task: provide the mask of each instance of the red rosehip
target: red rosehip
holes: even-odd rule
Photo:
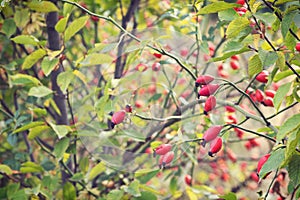
[[[215,125],[213,126],[212,126],[206,130],[203,136],[203,140],[204,140],[202,144],[204,147],[206,143],[211,141],[215,139],[218,135],[222,129],[224,127],[220,125]]]
[[[238,61],[239,59],[237,55],[234,55],[230,57],[232,58],[230,59]]]
[[[244,132],[241,130],[237,128],[234,128],[234,132],[235,131],[238,138],[241,139],[243,138]]]
[[[184,57],[188,55],[188,49],[187,48],[183,48],[180,52],[180,55]]]
[[[159,62],[155,62],[154,64],[153,62],[152,69],[154,71],[159,71],[161,67],[161,64]]]
[[[142,101],[138,100],[135,102],[135,107],[138,108],[142,108],[144,104],[143,103]]]
[[[216,100],[215,96],[212,95],[208,97],[206,101],[204,107],[204,111],[206,115],[209,111],[210,111],[214,109],[216,105]]]
[[[216,138],[212,141],[210,145],[210,149],[208,153],[208,155],[212,157],[221,150],[222,146],[222,139],[219,137]]]
[[[270,156],[270,154],[267,154],[261,158],[260,159],[258,162],[257,169],[257,173],[258,175],[262,167],[269,158]]]
[[[269,72],[265,70],[263,70],[263,71],[259,73],[256,77],[256,80],[263,83],[267,83],[268,81]]]
[[[264,96],[262,91],[259,89],[257,89],[255,93],[256,100],[259,102],[262,102],[264,100]]]
[[[219,76],[223,78],[228,78],[229,77],[229,73],[226,73],[228,72],[221,70],[219,70],[217,71],[218,75]]]
[[[167,164],[171,163],[174,157],[174,152],[172,151],[167,152],[165,155],[162,155],[160,160],[159,165],[163,167],[164,168]]]
[[[237,124],[237,120],[235,116],[231,115],[229,115],[228,118],[230,120],[229,123],[232,124]]]
[[[233,70],[235,70],[239,69],[239,68],[238,64],[234,61],[232,61],[231,60],[230,65]]]
[[[231,113],[235,112],[235,108],[230,106],[225,106],[226,111]]]
[[[298,42],[295,47],[298,52],[300,52],[300,42]]]
[[[125,111],[131,113],[132,113],[132,106],[129,104],[127,104],[125,108]]]
[[[263,102],[263,105],[270,107],[274,107],[273,99],[270,97],[266,97]]]
[[[112,120],[111,120],[114,125],[116,125],[122,123],[125,118],[126,114],[127,113],[123,110],[116,112],[112,115]]]
[[[195,86],[197,87],[201,85],[206,85],[213,81],[214,79],[214,77],[209,75],[202,75],[198,77],[195,82]]]
[[[136,72],[137,71],[143,72],[146,71],[148,67],[144,64],[141,63],[139,64],[135,67]]]
[[[154,150],[154,156],[159,155],[164,155],[169,152],[172,148],[172,145],[168,144],[163,144],[161,145]]]
[[[97,22],[99,21],[99,17],[95,16],[92,15],[91,18],[92,21]]]
[[[237,158],[235,153],[229,148],[227,148],[226,151],[228,157],[234,164],[237,160]]]
[[[213,94],[219,87],[219,85],[217,84],[208,84],[210,85],[206,85],[204,86],[200,89],[198,95],[199,93],[199,97],[202,96],[209,96]]]
[[[159,59],[162,57],[162,54],[158,53],[153,53],[154,56]]]
[[[247,141],[244,145],[247,150],[249,150],[253,147],[249,141]]]
[[[244,5],[245,4],[245,0],[237,0],[236,3],[237,4]]]
[[[265,95],[268,97],[274,98],[274,97],[276,93],[274,90],[265,90]]]
[[[256,182],[260,181],[259,180],[259,178],[257,174],[258,173],[253,172],[250,174],[251,179]]]
[[[255,147],[260,146],[260,145],[254,137],[253,139],[249,139],[249,141],[252,147]]]
[[[185,175],[185,182],[187,185],[191,185],[192,181],[192,177],[189,175]]]

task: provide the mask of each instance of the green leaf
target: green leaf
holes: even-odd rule
[[[272,52],[263,50],[260,49],[258,53],[260,59],[262,63],[262,65],[265,69],[266,68],[272,65],[277,61],[278,57],[276,52]]]
[[[2,164],[0,164],[0,172],[3,173],[8,174],[6,175],[11,175],[12,173],[12,171],[10,167],[6,165]]]
[[[58,64],[59,63],[59,59],[57,58],[50,59],[49,57],[44,57],[44,58],[41,64],[41,67],[45,75],[48,76]]]
[[[108,193],[107,198],[107,200],[121,200],[123,196],[124,192],[121,190],[113,189],[115,190],[112,190]]]
[[[240,5],[238,4],[231,3],[227,3],[223,1],[216,1],[218,2],[214,2],[200,9],[198,13],[196,14],[206,14],[215,13],[232,8],[236,7],[240,7]]]
[[[287,34],[292,23],[295,16],[295,13],[293,12],[289,12],[285,14],[282,19],[281,27],[281,31],[283,38],[285,38]]]
[[[224,195],[218,196],[222,199],[227,200],[237,200],[236,194],[235,194],[231,192],[228,193]]]
[[[174,194],[176,193],[177,189],[178,179],[176,177],[172,177],[171,182],[170,180],[170,185],[169,186],[171,194],[175,195]]]
[[[6,34],[8,38],[16,32],[16,25],[13,19],[9,18],[9,19],[4,20],[4,22],[2,26],[2,30],[4,34],[5,33]]]
[[[278,142],[279,141],[280,141],[287,135],[291,132],[297,129],[298,127],[299,129],[300,123],[300,114],[295,114],[297,115],[294,115],[286,120],[282,126],[280,127],[276,137]]]
[[[111,51],[117,47],[119,43],[96,43],[94,48],[90,49],[88,52],[88,54],[93,53],[106,53]]]
[[[230,41],[228,41],[225,43],[224,44],[223,53],[226,53],[235,51],[239,51],[245,47],[246,46],[242,43],[237,41],[228,40]]]
[[[44,170],[49,171],[54,170],[56,166],[55,165],[54,163],[47,158],[45,159],[43,159],[42,163],[41,161],[41,166],[42,166]]]
[[[278,110],[283,100],[289,91],[291,87],[292,82],[290,82],[280,86],[275,95],[273,99],[274,105],[274,106],[278,112]]]
[[[66,29],[64,35],[64,40],[65,42],[69,40],[70,40],[71,37],[75,35],[78,31],[84,27],[86,23],[89,18],[89,16],[84,16],[74,20]]]
[[[10,183],[12,184],[8,184],[7,188],[7,192],[5,193],[7,193],[7,197],[8,199],[12,199],[12,198],[17,191],[18,191],[20,187],[20,183]]]
[[[289,174],[290,181],[294,188],[295,187],[298,185],[299,185],[300,181],[300,170],[299,166],[300,160],[300,155],[298,154],[294,154],[291,159],[289,164],[288,165],[287,169]]]
[[[157,197],[151,192],[147,191],[143,191],[142,190],[141,195],[140,197],[133,197],[133,200],[157,200]]]
[[[272,152],[268,160],[264,164],[261,169],[259,173],[259,177],[263,177],[268,173],[271,171],[276,169],[280,167],[281,164],[284,160],[285,156],[285,150],[286,149],[280,148],[273,152]]]
[[[252,55],[254,56],[250,57],[248,67],[248,73],[250,77],[251,77],[256,74],[262,71],[263,69],[263,67],[260,59],[258,55]]]
[[[41,121],[33,121],[35,122],[31,122],[25,125],[24,125],[21,127],[13,131],[13,133],[18,133],[29,129],[37,126],[45,124],[45,122]]]
[[[34,77],[31,76],[26,74],[18,74],[10,76],[11,82],[14,85],[37,85],[41,84],[39,80]]]
[[[66,28],[66,27],[68,20],[69,17],[67,17],[69,16],[65,17],[59,20],[55,26],[55,30],[60,33],[62,33]]]
[[[93,54],[88,54],[84,60],[79,63],[81,67],[86,66],[92,66],[101,64],[110,63],[113,61],[113,58],[107,54],[95,53],[91,53]]]
[[[135,177],[139,180],[141,184],[145,184],[146,183],[152,178],[157,175],[160,170],[158,169],[141,169],[135,172]]]
[[[79,162],[79,167],[82,172],[86,173],[88,171],[89,165],[89,161],[88,157],[83,157]]]
[[[72,11],[72,9],[75,7],[73,5],[68,3],[64,3],[63,8],[63,15],[65,16],[69,15]]]
[[[279,51],[277,53],[278,58],[276,62],[276,66],[281,70],[279,71],[284,71],[288,69],[287,65],[285,63],[285,57],[283,52]]]
[[[65,138],[62,139],[55,144],[54,148],[53,153],[56,157],[57,158],[60,160],[62,158],[68,147],[70,142],[70,139],[65,137]]]
[[[76,173],[68,180],[75,181],[79,181],[84,179],[84,177],[83,173],[79,172],[80,173]]]
[[[34,36],[28,35],[20,35],[18,36],[17,36],[13,38],[11,38],[11,40],[18,44],[31,45],[37,46],[39,41]]]
[[[52,2],[48,1],[33,1],[28,4],[28,6],[29,8],[35,11],[45,13],[51,12],[55,12],[59,11],[57,7]]]
[[[56,124],[49,123],[51,127],[57,135],[59,139],[60,139],[67,135],[68,132],[72,130],[71,129],[69,126],[65,125],[54,125]]]
[[[43,168],[39,165],[33,162],[27,161],[29,162],[22,163],[20,170],[23,173],[27,173],[42,172],[43,170]]]
[[[21,10],[17,10],[14,14],[14,20],[17,27],[22,28],[26,26],[30,19],[30,14],[28,9],[22,8]]]
[[[32,139],[31,140],[38,136],[43,132],[48,131],[46,130],[50,130],[50,127],[46,125],[41,125],[43,126],[38,126],[31,128],[28,135],[28,139]]]
[[[294,36],[293,36],[289,31],[284,39],[284,42],[287,48],[292,51],[294,52],[294,48],[295,48],[297,42]],[[291,26],[291,29],[295,32],[297,32],[298,28],[295,26],[294,21]]]
[[[88,176],[88,180],[92,180],[97,176],[103,172],[104,172],[106,168],[103,162],[98,163],[96,166],[93,167]]]
[[[131,182],[129,186],[125,186],[123,187],[125,192],[126,192],[130,194],[135,197],[140,197],[141,195],[140,191],[139,190],[139,186],[140,184],[138,180],[135,180]]]
[[[229,40],[229,38],[233,38],[237,36],[241,32],[248,27],[249,27],[249,20],[245,17],[240,17],[230,22],[227,28],[226,32],[226,36]]]
[[[289,161],[290,163],[290,161],[292,157],[296,152],[296,148],[300,140],[300,130],[295,130],[291,133],[290,133],[287,141],[285,154],[285,158],[284,167]]]
[[[72,183],[68,182],[64,184],[63,189],[63,199],[66,200],[76,200],[76,190]]]
[[[22,66],[22,70],[30,69],[37,61],[38,63],[38,60],[42,58],[46,55],[46,51],[43,49],[39,49],[35,51],[27,56],[24,61]]]
[[[231,57],[231,56],[240,54],[245,52],[250,51],[250,49],[246,47],[242,48],[241,50],[229,52],[224,54],[221,55],[223,56],[212,58],[214,59],[211,59],[207,62],[213,62],[222,61],[226,59]]]
[[[53,91],[47,87],[43,86],[38,86],[30,88],[29,93],[28,91],[28,96],[33,96],[39,98],[44,97],[48,95],[53,93]]]
[[[218,16],[221,21],[231,21],[239,17],[239,14],[233,9],[229,9],[222,11],[218,12]]]
[[[60,73],[57,78],[57,82],[60,87],[60,88],[64,94],[65,91],[66,93],[66,91],[70,84],[73,80],[75,77],[75,75],[70,71],[66,71],[61,73]]]

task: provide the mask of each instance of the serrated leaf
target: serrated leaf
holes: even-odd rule
[[[80,173],[76,173],[68,180],[75,181],[79,181],[84,179],[84,177],[83,173],[79,172]]]
[[[232,8],[236,7],[240,7],[240,5],[239,4],[229,3],[222,1],[216,1],[218,2],[214,2],[200,9],[198,13],[197,12],[198,16],[200,14],[206,14],[215,13]]]
[[[242,43],[237,41],[230,41],[232,40],[229,41],[224,44],[223,53],[226,53],[235,51],[239,51],[245,47],[246,46]]]
[[[39,41],[38,40],[38,39],[31,35],[21,35],[17,36],[13,38],[11,38],[11,40],[18,44],[31,45],[37,46]]]
[[[285,159],[284,166],[289,163],[292,157],[296,152],[296,148],[300,140],[300,130],[295,130],[291,133],[290,133],[287,141],[285,155]]]
[[[289,50],[294,51],[294,49],[296,45],[297,42],[294,36],[289,32],[287,32],[286,37],[285,36],[284,41],[285,45]],[[295,26],[294,21],[291,26],[291,29],[295,32],[297,32],[298,28]]]
[[[75,76],[71,71],[66,71],[61,73],[60,73],[57,78],[57,83],[62,91],[64,93],[65,93],[70,84],[73,80]]]
[[[47,87],[43,86],[36,86],[38,87],[34,87],[30,88],[29,93],[28,91],[28,96],[33,96],[39,98],[44,97],[48,95],[53,93],[53,91]]]
[[[124,191],[130,194],[135,197],[137,197],[141,196],[140,189],[139,191],[139,186],[140,184],[138,180],[136,180],[132,181],[129,185],[130,186],[125,186],[123,187]]]
[[[277,61],[278,57],[276,52],[272,52],[263,50],[260,49],[258,53],[260,59],[263,67],[264,68],[270,67],[272,65]]]
[[[91,170],[88,176],[88,180],[92,180],[97,176],[103,172],[105,171],[106,167],[104,163],[102,162],[99,163],[91,169]]]
[[[288,69],[287,65],[285,63],[285,57],[283,52],[279,51],[277,53],[278,58],[276,62],[276,66],[278,67],[280,71],[284,71]]]
[[[41,64],[41,67],[46,77],[47,76],[48,76],[58,64],[59,63],[59,59],[57,58],[50,59],[49,57],[44,57],[44,58]]]
[[[289,12],[285,13],[285,14],[282,19],[281,27],[281,31],[283,38],[285,38],[289,30],[291,23],[292,23],[295,16],[295,13],[293,12]]]
[[[111,51],[117,47],[119,43],[96,43],[94,48],[91,49],[87,52],[90,53],[106,53]]]
[[[13,19],[9,18],[10,19],[5,19],[3,23],[2,28],[3,33],[5,33],[8,38],[16,32],[16,28],[17,28],[15,23]]]
[[[136,126],[140,127],[142,127],[146,126],[147,122],[144,120],[136,116],[135,116],[131,117],[132,124],[133,122]]]
[[[20,170],[23,173],[27,173],[42,172],[43,170],[43,168],[39,165],[33,162],[29,161],[28,161],[24,163],[22,163]]]
[[[37,85],[41,84],[39,80],[32,76],[25,74],[18,74],[10,76],[11,82],[14,85]]]
[[[63,189],[63,199],[66,200],[76,200],[76,190],[72,183],[68,182],[64,184]]]
[[[234,51],[223,54],[221,55],[223,56],[212,58],[214,59],[211,59],[207,62],[215,62],[224,60],[231,57],[231,56],[240,54],[246,52],[250,51],[250,49],[246,47],[242,48],[242,49],[238,51]]]
[[[228,193],[224,195],[218,196],[222,199],[227,200],[237,200],[237,198],[235,194],[231,192]]]
[[[121,200],[123,196],[124,192],[121,190],[113,189],[115,190],[110,191],[107,196],[107,200]]]
[[[290,70],[285,70],[287,71],[280,72],[276,74],[274,78],[274,82],[277,82],[289,76],[294,75],[294,73]],[[298,69],[294,70],[298,73],[300,73],[300,69]]]
[[[71,37],[75,35],[78,31],[84,27],[86,23],[89,18],[89,16],[84,16],[74,20],[66,29],[64,35],[64,40],[65,42],[69,40],[70,40]]]
[[[250,57],[248,67],[248,73],[250,77],[251,77],[256,74],[262,71],[263,69],[263,67],[260,59],[258,55],[252,55],[254,56]]]
[[[86,66],[92,66],[101,64],[110,63],[113,61],[113,58],[107,54],[95,53],[91,53],[93,54],[88,54],[85,58],[84,60],[83,60],[79,63],[81,67]]]
[[[133,200],[157,200],[157,197],[151,192],[147,191],[143,191],[142,190],[141,195],[140,197],[134,197]]]
[[[235,37],[246,28],[249,27],[249,20],[245,17],[241,17],[239,18],[238,18],[230,22],[227,28],[226,32],[226,36],[228,39],[231,38]]]
[[[218,12],[218,16],[221,21],[231,21],[239,17],[239,14],[233,9],[228,9]]]
[[[146,183],[152,178],[157,175],[160,170],[158,169],[141,169],[135,172],[135,177],[139,180],[141,184],[145,184]]]
[[[298,154],[294,154],[290,160],[290,161],[287,168],[289,175],[290,181],[294,188],[295,187],[298,185],[299,185],[300,181],[300,169],[299,165],[300,161],[300,155]]]
[[[31,128],[28,135],[28,139],[32,140],[33,139],[38,136],[42,133],[46,131],[46,130],[50,130],[50,127],[46,125],[41,125],[43,126],[38,126]]]
[[[37,62],[46,55],[46,51],[43,49],[39,49],[35,51],[27,56],[24,61],[22,65],[22,69],[24,70],[29,69]]]
[[[30,14],[28,9],[26,9],[22,8],[21,10],[17,10],[14,14],[14,19],[16,26],[22,29],[24,27],[25,27],[28,22],[29,22],[30,18]]]
[[[295,130],[300,127],[300,114],[296,114],[286,120],[283,125],[279,128],[276,138],[277,138],[277,141],[280,141],[287,135],[291,132]]]
[[[46,13],[50,12],[54,12],[58,11],[58,9],[55,5],[55,4],[49,1],[33,1],[29,3],[28,4],[27,6],[31,9],[38,12]]]
[[[69,17],[68,16],[61,19],[57,22],[55,26],[55,30],[59,33],[63,33],[61,32],[65,31],[68,20]]]
[[[29,129],[37,126],[45,124],[45,122],[41,121],[33,121],[35,122],[31,122],[25,125],[24,125],[21,127],[13,131],[13,135],[15,133],[18,133]]]
[[[259,177],[263,177],[268,173],[280,167],[281,163],[284,161],[285,155],[285,149],[281,148],[280,148],[275,151],[271,153],[270,157],[268,159],[264,164],[261,169],[259,173]]]
[[[70,127],[66,125],[56,125],[52,123],[49,123],[51,127],[54,131],[58,137],[60,139],[66,136],[67,134],[67,133],[71,131]]]
[[[68,147],[70,142],[70,139],[65,137],[65,138],[62,139],[57,142],[54,147],[53,153],[56,157],[56,158],[60,160],[62,158]]]
[[[291,87],[292,82],[290,82],[280,86],[276,92],[276,93],[273,99],[274,105],[274,106],[276,109],[278,111],[283,100],[289,91]]]
[[[3,173],[8,174],[6,175],[11,175],[12,173],[12,171],[10,167],[6,165],[2,164],[0,164],[0,172]]]

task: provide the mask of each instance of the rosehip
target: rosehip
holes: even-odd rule
[[[262,91],[259,89],[257,89],[255,93],[256,100],[259,102],[262,102],[264,100],[264,96]]]
[[[202,75],[198,77],[195,82],[195,86],[197,87],[201,85],[206,85],[213,81],[214,79],[214,77],[209,75]]]
[[[270,154],[267,154],[261,158],[260,159],[258,162],[257,169],[257,173],[258,175],[262,167],[269,158],[270,156]]]
[[[152,69],[154,71],[159,71],[161,67],[161,64],[159,62],[155,62],[154,64],[153,62]]]
[[[210,145],[210,149],[208,153],[208,155],[212,157],[221,150],[222,146],[222,139],[219,137],[216,138],[212,141]]]
[[[161,145],[154,150],[154,156],[159,155],[164,155],[169,152],[172,148],[172,145],[168,144],[163,144]]]
[[[205,146],[206,143],[211,141],[215,139],[218,135],[222,129],[224,127],[220,125],[213,125],[215,126],[211,126],[209,129],[208,128],[205,132],[203,136],[203,140],[204,140],[202,144],[202,146]]]
[[[255,147],[260,146],[260,145],[254,137],[253,139],[249,139],[249,141],[252,147]]]
[[[148,67],[144,64],[141,63],[139,64],[135,67],[136,72],[137,71],[143,72],[146,71]]]
[[[125,111],[131,113],[132,113],[132,106],[129,104],[127,104],[125,108]]]
[[[113,113],[112,118],[112,120],[111,120],[114,125],[116,125],[122,123],[125,118],[126,112],[123,110]]]
[[[236,3],[237,4],[244,5],[245,1],[246,0],[237,0]]]
[[[226,150],[229,159],[234,163],[237,161],[237,158],[235,154],[231,149],[227,148],[227,152]]]
[[[259,178],[257,174],[258,173],[253,172],[250,174],[251,179],[256,182],[260,181],[259,180]]]
[[[91,16],[91,20],[95,22],[98,22],[99,20],[100,19],[96,16]]]
[[[225,106],[226,111],[231,113],[235,112],[235,108],[234,108],[230,106]]]
[[[241,130],[237,128],[234,128],[234,132],[235,131],[238,138],[242,139],[243,138],[244,132]]]
[[[229,115],[228,118],[230,120],[229,123],[232,124],[237,124],[237,120],[235,116],[231,115]]]
[[[185,182],[187,185],[191,185],[192,181],[192,177],[189,175],[185,175]]]
[[[188,55],[188,49],[187,48],[183,48],[180,52],[180,55],[184,57]]]
[[[274,98],[274,97],[276,93],[274,90],[265,90],[265,95],[268,97]]]
[[[266,97],[263,102],[263,105],[271,107],[274,107],[273,99],[270,97]]]
[[[135,103],[135,107],[138,108],[142,108],[143,106],[143,102],[139,100],[138,99]]]
[[[232,58],[230,59],[238,61],[239,59],[237,55],[234,55],[230,57]]]
[[[204,113],[206,114],[210,111],[214,109],[216,105],[216,100],[215,96],[209,96],[206,101],[204,107]]]
[[[300,52],[300,42],[298,42],[295,47],[298,52]]]
[[[160,163],[159,163],[161,167],[162,165],[163,169],[165,166],[171,162],[172,162],[172,161],[174,157],[174,152],[172,151],[170,151],[164,155],[161,156]]]
[[[233,70],[235,70],[239,69],[239,68],[238,64],[234,61],[232,61],[231,60],[230,65]]]
[[[263,71],[259,73],[256,77],[256,80],[263,83],[267,83],[268,81],[269,72],[265,70],[263,70]]]
[[[208,84],[210,85],[206,85],[204,86],[200,89],[198,94],[200,95],[198,96],[209,96],[215,92],[219,87],[219,85],[217,84]]]
[[[153,55],[157,58],[159,59],[163,56],[159,53],[153,53]]]

